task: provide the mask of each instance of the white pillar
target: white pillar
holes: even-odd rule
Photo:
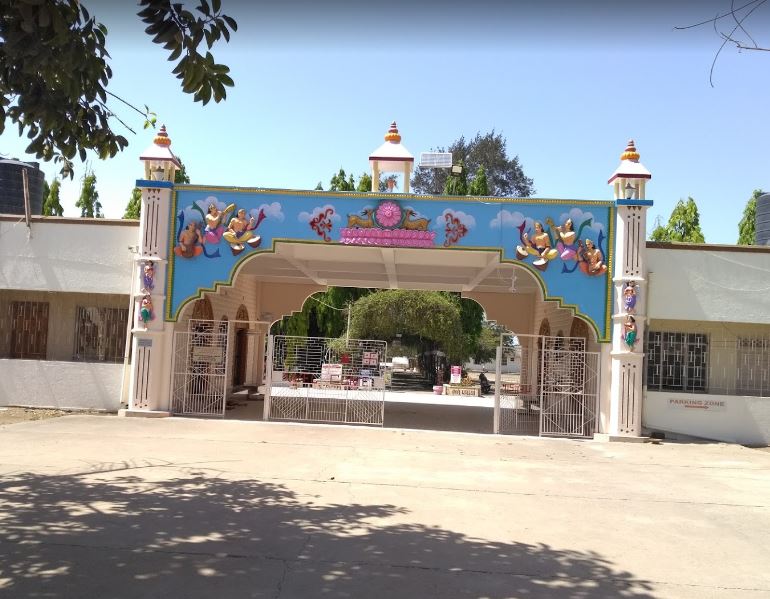
[[[404,181],[403,186],[403,193],[409,193],[410,189],[410,184],[411,166],[412,166],[410,162],[405,162],[403,172]]]
[[[171,361],[173,348],[173,323],[166,323],[164,319],[165,303],[165,285],[167,278],[171,196],[173,184],[165,182],[144,181],[148,186],[142,188],[142,204],[140,220],[139,252],[135,257],[138,274],[133,291],[135,306],[132,328],[132,361],[129,391],[129,408],[121,412],[125,415],[137,415],[156,416],[168,415],[170,404]],[[151,263],[154,267],[154,285],[152,290],[147,290],[142,277],[145,263]],[[146,323],[141,318],[143,300],[146,296],[150,297],[154,318]]]
[[[379,162],[375,160],[371,162],[372,166],[372,171],[371,192],[379,192],[379,177],[380,179]]]
[[[642,422],[641,423],[644,379],[644,346],[646,311],[646,214],[649,202],[643,199],[626,200],[621,197],[617,201],[617,225],[615,259],[613,278],[614,289],[611,364],[610,408],[608,433],[612,436],[641,436]],[[636,287],[636,303],[634,311],[626,311],[623,300],[623,292],[627,284],[632,282]],[[625,323],[629,316],[634,317],[636,328],[636,343],[631,347],[624,342]]]

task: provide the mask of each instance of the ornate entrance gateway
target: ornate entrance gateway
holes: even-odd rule
[[[585,351],[585,339],[576,337],[521,335],[502,335],[498,357],[496,398],[498,430],[502,433],[551,436],[590,437],[596,432],[599,392],[599,354]],[[513,372],[507,375],[502,374],[502,363],[514,365]]]
[[[367,424],[382,426],[384,417],[385,387],[384,363],[387,352],[387,342],[377,340],[337,339],[312,337],[269,336],[264,411],[264,420],[285,420],[313,422]]]

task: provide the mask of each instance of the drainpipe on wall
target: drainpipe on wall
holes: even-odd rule
[[[127,396],[129,376],[131,340],[131,333],[133,326],[133,313],[135,305],[134,298],[134,292],[136,269],[136,261],[134,257],[138,252],[138,246],[128,246],[131,258],[131,279],[129,295],[129,304],[126,335],[124,347],[124,352],[123,367],[121,381],[121,391],[120,400],[121,408],[128,406],[128,400]]]

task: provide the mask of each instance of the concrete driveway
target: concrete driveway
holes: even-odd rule
[[[183,419],[147,420],[97,416],[67,416],[59,419],[0,426],[0,597],[153,598],[242,597],[301,598],[324,597],[375,598],[557,598],[622,597],[747,598],[770,597],[770,452],[716,444],[621,444],[415,431]]]

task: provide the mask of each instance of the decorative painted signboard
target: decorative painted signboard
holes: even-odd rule
[[[615,202],[430,196],[391,194],[272,190],[186,186],[174,188],[165,319],[175,321],[182,307],[206,290],[213,290],[220,284],[230,285],[239,264],[258,252],[273,252],[277,241],[363,246],[440,248],[446,251],[451,262],[451,252],[471,249],[500,251],[501,261],[516,263],[535,274],[546,299],[557,300],[594,325],[601,342],[609,339],[611,311],[611,276],[614,238]]]

